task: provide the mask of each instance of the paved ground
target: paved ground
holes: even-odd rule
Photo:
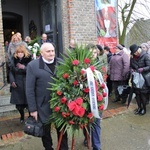
[[[106,119],[101,120],[102,134],[101,138],[102,144],[102,150],[150,150],[150,120],[149,122],[150,114],[150,106],[148,106],[148,110],[146,115],[142,116],[134,115],[133,112],[133,107],[128,110],[124,112]],[[0,144],[0,149],[3,150],[44,150],[40,139],[30,136],[25,135],[18,137],[18,139],[10,139]],[[85,150],[88,149],[84,147],[82,143],[83,141],[83,135],[81,131],[76,137],[75,146],[75,150]],[[52,133],[54,144],[54,148],[56,147],[56,143],[57,139],[56,138],[56,133],[54,129],[53,128]],[[69,137],[69,145],[71,145],[71,137]]]
[[[147,106],[147,114],[143,116],[133,115],[133,111],[136,107],[135,100],[127,110],[126,106],[119,103],[113,103],[110,101],[114,98],[112,97],[110,100],[108,108],[103,114],[103,118],[101,122],[102,132],[101,138],[102,144],[102,150],[150,150],[150,120],[149,122],[150,114],[150,105]],[[37,138],[24,134],[23,129],[24,125],[19,123],[19,115],[17,111],[6,116],[0,117],[0,133],[1,137],[0,144],[0,150],[44,150],[40,138]],[[84,150],[88,149],[83,146],[83,135],[81,131],[76,137],[75,144],[75,150]],[[57,142],[56,134],[55,129],[54,130],[53,128],[52,133],[54,148],[56,148]],[[69,136],[69,145],[71,148],[71,136]],[[26,116],[27,118],[27,113]]]

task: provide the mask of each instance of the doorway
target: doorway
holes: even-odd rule
[[[10,42],[11,40],[12,35],[17,32],[23,33],[22,30],[23,32],[23,28],[22,25],[23,27],[22,23],[23,25],[22,21],[24,19],[22,19],[23,17],[22,16],[15,13],[9,12],[4,12],[2,13],[3,19],[3,29],[4,37],[4,41],[6,41],[6,40]]]

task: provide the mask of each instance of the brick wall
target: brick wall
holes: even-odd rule
[[[4,45],[3,42],[4,44],[3,31],[2,16],[2,11],[1,2],[0,0],[0,66],[2,62],[5,62],[5,56],[4,49]],[[4,82],[3,75],[4,75],[2,67],[0,67],[0,88],[3,86]],[[1,89],[0,94],[2,91]],[[6,70],[5,71],[6,73]]]
[[[65,49],[69,46],[69,42],[72,38],[76,40],[77,43],[96,43],[96,24],[95,9],[94,0],[63,0],[62,3],[62,15],[63,39],[64,49]]]

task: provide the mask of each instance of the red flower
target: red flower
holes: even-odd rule
[[[73,83],[74,85],[75,87],[78,83],[77,79],[76,81],[75,79]]]
[[[75,105],[74,110],[73,108],[72,113],[76,116],[83,117],[83,116],[85,113],[85,109],[84,108],[79,106],[80,105]]]
[[[82,69],[80,72],[82,76],[83,75],[85,74],[85,70]]]
[[[93,72],[95,69],[95,67],[93,65],[91,66],[90,67],[90,68]]]
[[[80,97],[79,97],[75,100],[76,104],[77,104],[81,106],[83,102],[83,99]]]
[[[64,80],[65,78],[66,80],[69,76],[69,74],[65,73],[63,75]]]
[[[91,113],[90,113],[86,116],[90,119],[93,118],[93,114]]]
[[[85,64],[89,64],[90,63],[90,59],[89,58],[85,58],[84,61]]]
[[[67,111],[66,116],[70,116],[70,113],[68,112]]]
[[[89,88],[85,88],[82,90],[86,93],[89,93]]]
[[[76,105],[72,111],[72,113],[76,116],[80,115],[79,114],[80,106]]]
[[[105,97],[107,96],[107,93],[105,92],[102,93],[104,98]]]
[[[61,103],[66,103],[67,99],[68,98],[65,97],[61,98]]]
[[[104,105],[103,104],[99,106],[99,110],[104,110]]]
[[[57,91],[57,95],[61,96],[62,94],[62,92],[61,91]]]
[[[98,101],[102,101],[103,100],[103,96],[102,95],[98,95],[97,99],[98,97]]]
[[[62,117],[65,118],[67,117],[65,112],[62,112]]]
[[[58,112],[60,109],[59,105],[58,107],[57,105],[54,109],[55,112]]]
[[[79,108],[78,116],[83,117],[85,113],[85,109],[82,107]]]
[[[79,61],[77,60],[73,60],[72,63],[73,65],[77,66],[79,63]]]
[[[70,120],[69,123],[70,124],[72,125],[76,123],[74,121]]]
[[[69,105],[67,105],[70,111],[73,111],[77,104],[73,101],[72,101],[67,104]]]
[[[103,82],[100,87],[104,89],[105,88],[105,84]]]

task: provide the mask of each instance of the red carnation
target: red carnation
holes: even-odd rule
[[[63,75],[64,80],[65,78],[66,80],[69,76],[69,74],[65,73]]]
[[[74,85],[75,87],[78,83],[77,79],[76,81],[75,79],[73,83]]]
[[[65,118],[67,117],[65,112],[62,112],[62,117]]]
[[[105,92],[102,93],[104,98],[105,97],[107,96],[107,93]]]
[[[89,67],[91,68],[90,69],[94,72],[95,68],[93,65]]]
[[[99,100],[97,101],[102,101],[103,100],[103,96],[102,95],[98,95],[97,99]]]
[[[66,103],[67,99],[68,98],[65,97],[61,98],[61,103]]]
[[[57,105],[54,109],[55,112],[58,112],[60,109],[59,105],[58,107]]]
[[[91,113],[90,113],[86,116],[90,119],[93,118],[93,114]]]
[[[89,88],[85,88],[82,90],[86,93],[89,93]]]
[[[57,95],[61,96],[62,94],[62,92],[61,91],[57,91]]]
[[[76,123],[74,121],[70,120],[69,123],[70,124],[72,125]]]
[[[77,66],[79,63],[79,61],[77,60],[73,60],[72,63],[73,65]]]
[[[70,116],[70,113],[68,112],[67,111],[66,116]]]
[[[90,59],[89,58],[85,58],[84,61],[85,64],[89,64],[90,63]]]
[[[99,106],[99,110],[104,110],[104,105],[103,104]]]
[[[71,112],[74,108],[75,108],[77,104],[73,101],[72,101],[68,103],[68,107]]]
[[[85,74],[85,70],[82,69],[80,72],[82,76],[83,75]]]
[[[104,89],[105,88],[105,84],[103,82],[100,87]]]
[[[83,102],[83,99],[80,97],[78,97],[75,101],[77,104],[81,106]]]

